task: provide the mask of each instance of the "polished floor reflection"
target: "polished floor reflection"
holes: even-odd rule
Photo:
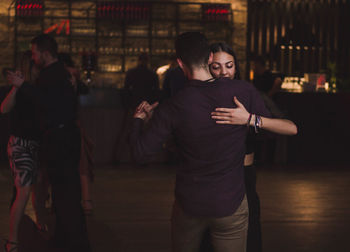
[[[350,230],[350,167],[313,167],[307,166],[303,167],[293,166],[274,167],[260,167],[258,174],[258,190],[261,201],[261,207],[264,251],[273,252],[293,252],[297,251],[320,252],[350,252],[349,234]],[[151,165],[139,167],[124,165],[117,167],[102,167],[96,170],[96,179],[93,192],[95,207],[94,214],[88,218],[88,225],[93,251],[150,252],[170,252],[170,216],[173,199],[174,173],[173,167],[161,165]],[[8,169],[4,167],[0,171],[0,238],[6,238],[8,231],[8,204],[11,194],[11,185]],[[32,211],[29,205],[27,215],[32,216]]]

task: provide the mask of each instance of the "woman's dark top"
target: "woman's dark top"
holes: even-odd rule
[[[29,100],[31,99],[26,98],[23,94],[19,89],[16,94],[16,101],[15,105],[10,114],[10,134],[19,137],[26,139],[33,140],[39,140],[41,135],[40,132],[40,123],[36,106]]]
[[[256,134],[254,131],[255,130],[251,127],[249,127],[247,136],[246,141],[246,149],[245,154],[250,154],[255,152],[255,148]]]

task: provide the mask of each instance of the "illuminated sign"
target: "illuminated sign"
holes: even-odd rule
[[[46,34],[50,33],[56,30],[56,34],[58,35],[61,34],[62,31],[65,25],[65,34],[68,35],[70,34],[70,21],[68,20],[63,20],[59,23],[61,24],[57,24],[57,23],[52,25],[43,32]]]
[[[41,0],[17,0],[16,3],[15,7],[16,9],[16,15],[22,17],[38,17],[43,16],[43,1]]]
[[[134,3],[118,2],[103,2],[101,3],[97,3],[97,16],[100,18],[105,18],[131,20],[144,20],[149,19],[150,15],[150,4],[148,3],[140,3],[132,2]]]
[[[208,21],[222,21],[226,22],[229,21],[230,7],[230,5],[228,4],[203,4],[202,7],[202,16],[203,20]]]

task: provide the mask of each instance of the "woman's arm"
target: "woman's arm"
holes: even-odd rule
[[[16,103],[16,95],[18,88],[16,87],[12,87],[12,88],[5,98],[2,102],[0,108],[1,113],[7,113],[11,111],[15,105]]]
[[[246,125],[248,121],[250,113],[247,111],[242,103],[241,104],[235,96],[233,101],[237,104],[237,108],[218,108],[213,112],[211,113],[211,117],[219,124]],[[297,127],[292,121],[285,119],[278,119],[263,117],[261,117],[262,121],[260,124],[260,128],[279,134],[288,135],[293,135],[297,134]],[[252,115],[250,122],[250,126],[254,126],[255,120],[255,115]]]
[[[268,131],[283,135],[293,135],[297,134],[297,128],[295,124],[291,121],[286,119],[278,119],[263,117],[261,117],[262,122],[261,124],[261,128]],[[251,121],[250,122],[250,126],[254,126],[255,120],[255,115],[252,115]]]

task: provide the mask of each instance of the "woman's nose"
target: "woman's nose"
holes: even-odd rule
[[[220,72],[221,76],[226,76],[227,74],[227,72],[225,68],[221,68],[221,74]]]

